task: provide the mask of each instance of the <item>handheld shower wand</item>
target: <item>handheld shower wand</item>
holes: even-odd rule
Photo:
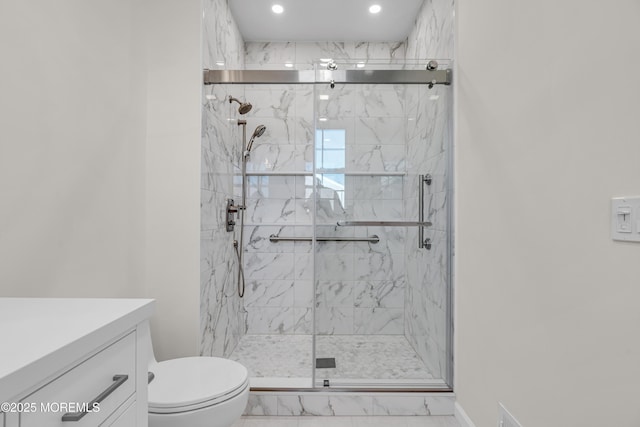
[[[250,139],[245,151],[244,154],[245,160],[247,156],[248,157],[253,145],[255,139],[261,137],[264,133],[266,130],[266,126],[262,125],[258,125],[260,126],[257,126],[253,134]]]

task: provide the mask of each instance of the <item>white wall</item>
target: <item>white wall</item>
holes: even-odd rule
[[[640,194],[640,82],[638,78],[640,35],[640,2],[621,0],[605,4],[591,0],[515,2],[509,0],[457,1],[458,32],[456,198],[457,215],[456,272],[456,390],[459,401],[478,427],[496,426],[497,401],[502,401],[524,426],[630,427],[640,425],[640,279],[640,244],[613,243],[609,235],[609,199],[613,196]]]
[[[118,0],[107,2],[67,0],[57,2],[8,0],[0,3],[0,50],[3,56],[0,107],[0,296],[154,297],[159,301],[152,325],[158,358],[198,353],[199,277],[199,199],[201,58],[200,50],[202,9],[200,0],[180,1],[141,1]]]
[[[200,143],[202,73],[201,56],[201,43],[202,7],[201,0],[176,1],[172,0],[146,0],[147,19],[148,109],[148,134],[146,156],[146,266],[147,295],[158,299],[156,313],[151,324],[156,356],[160,359],[199,354],[200,266],[199,248],[200,242]]]
[[[7,0],[0,4],[0,49],[3,58],[0,105],[0,292],[4,296],[143,296],[143,246],[141,229],[144,219],[144,128],[145,105],[139,88],[143,80],[143,61],[134,53],[140,46],[132,42],[135,38],[134,12],[129,1],[95,2],[63,1],[59,2]]]

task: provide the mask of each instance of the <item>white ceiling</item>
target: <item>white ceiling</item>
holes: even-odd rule
[[[424,0],[229,0],[230,8],[245,41],[390,41],[402,41],[407,37],[415,22],[416,16]],[[278,15],[271,12],[271,6],[277,3],[284,7],[284,13]],[[375,15],[369,13],[368,9],[373,3],[382,6],[382,11]]]

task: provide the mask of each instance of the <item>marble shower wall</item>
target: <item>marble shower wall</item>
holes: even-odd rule
[[[303,237],[312,235],[314,203],[313,169],[315,133],[314,114],[327,120],[319,123],[321,129],[339,129],[344,131],[347,145],[343,155],[344,167],[348,173],[344,178],[344,189],[338,191],[329,183],[319,188],[316,216],[318,236],[358,237],[376,234],[382,239],[378,244],[360,243],[321,242],[317,244],[316,269],[317,274],[316,331],[321,334],[404,334],[405,276],[403,242],[406,230],[393,228],[335,228],[335,222],[341,219],[366,219],[397,220],[405,215],[402,201],[405,166],[405,138],[407,114],[405,110],[405,88],[382,85],[338,85],[333,89],[312,85],[257,85],[246,87],[246,96],[255,106],[248,116],[250,133],[257,124],[267,125],[267,132],[257,141],[247,168],[251,174],[249,191],[248,232],[250,236],[245,264],[249,283],[244,305],[247,312],[247,333],[310,334],[313,330],[313,255],[310,242],[269,242],[270,235]],[[368,59],[385,61],[404,60],[404,43],[246,43],[246,68],[265,69],[282,69],[287,61],[302,69],[309,68],[322,57],[339,60]],[[329,98],[318,102],[318,110],[314,111],[315,95]]]
[[[414,27],[407,38],[406,45],[406,59],[441,59],[452,60],[454,57],[454,29],[455,15],[454,17],[455,5],[454,0],[425,0],[425,1],[417,16]]]
[[[238,233],[226,233],[225,226],[224,207],[227,199],[233,197],[233,177],[240,154],[238,129],[234,122],[227,119],[237,119],[237,109],[227,101],[229,94],[242,98],[242,91],[237,88],[220,85],[210,85],[203,88],[202,108],[201,219],[201,301],[201,354],[209,356],[228,356],[244,333],[245,313],[241,299],[237,295],[237,263],[232,244]],[[244,43],[230,13],[226,0],[204,0],[203,68],[220,68],[215,64],[224,62],[227,68],[244,68]]]
[[[432,89],[418,85],[407,131],[407,183],[404,195],[409,217],[417,218],[418,212],[417,204],[419,184],[418,175],[427,173],[433,175],[433,183],[425,188],[425,219],[434,225],[425,232],[425,237],[432,240],[432,250],[417,249],[417,229],[411,228],[405,244],[407,260],[407,283],[405,319],[405,336],[435,376],[445,378],[449,361],[447,357],[447,325],[450,320],[448,311],[449,261],[448,254],[450,250],[448,237],[452,225],[449,221],[449,205],[452,199],[452,189],[449,184],[451,150],[453,145],[452,132],[452,87],[437,86]],[[433,58],[449,60],[453,58],[454,5],[452,0],[426,0],[416,20],[416,25],[407,40],[407,58]]]
[[[405,42],[376,43],[364,42],[247,42],[245,46],[246,52],[245,64],[247,69],[286,69],[285,64],[292,64],[297,69],[312,69],[314,62],[318,62],[322,58],[331,58],[338,62],[342,60],[369,60],[393,62],[405,60],[406,46]]]

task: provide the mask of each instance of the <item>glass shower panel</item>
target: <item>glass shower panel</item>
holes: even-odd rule
[[[315,159],[313,172],[315,217],[315,387],[362,388],[388,387],[406,389],[446,387],[447,372],[448,258],[447,178],[448,146],[446,129],[447,89],[414,84],[333,84],[318,82],[315,88]],[[424,187],[425,221],[438,221],[439,225],[424,229],[432,250],[418,248],[418,226],[397,223],[418,221],[418,192]],[[419,184],[418,175],[438,176],[434,187]],[[340,69],[350,64],[338,64]]]

